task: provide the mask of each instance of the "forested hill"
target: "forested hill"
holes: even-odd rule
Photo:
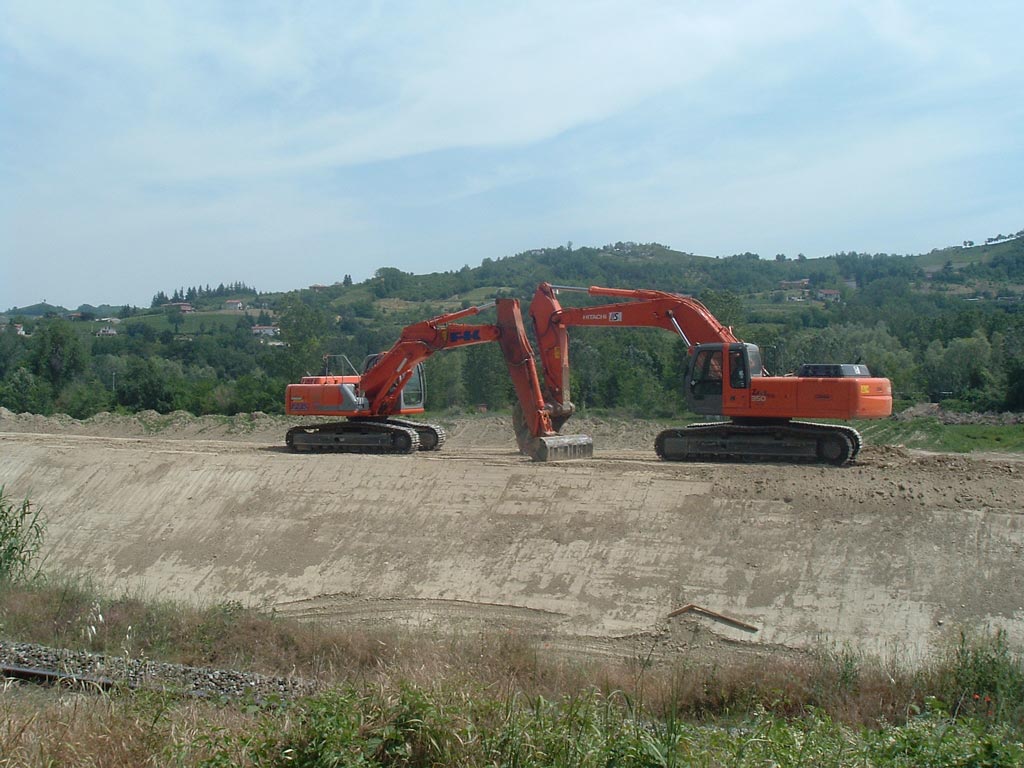
[[[196,413],[281,412],[285,384],[319,367],[323,354],[344,354],[357,363],[365,354],[389,347],[405,324],[505,295],[528,300],[541,280],[563,285],[655,288],[697,296],[743,338],[761,345],[769,368],[782,373],[803,362],[863,362],[892,380],[900,400],[943,399],[951,407],[1024,410],[1024,231],[914,256],[844,253],[817,260],[779,254],[768,260],[749,253],[714,259],[675,251],[658,244],[618,243],[600,248],[564,247],[534,250],[450,272],[416,275],[385,266],[360,284],[345,276],[334,284],[278,293],[261,293],[243,283],[156,291],[150,308],[85,306],[72,313],[49,305],[10,311],[0,334],[0,405],[14,411],[64,412],[81,417],[103,410],[188,410]],[[685,350],[674,336],[655,330],[575,329],[572,340],[574,402],[582,408],[618,408],[639,414],[676,415],[682,407],[680,382]],[[502,407],[510,400],[508,381],[494,344],[437,355],[427,362],[431,408]],[[564,294],[563,303],[596,302],[584,296]]]
[[[619,243],[601,248],[560,248],[535,250],[496,260],[485,258],[479,267],[419,276],[384,266],[369,283],[376,297],[395,297],[413,301],[438,301],[479,289],[498,287],[514,296],[529,297],[539,281],[580,285],[652,287],[699,296],[709,290],[751,295],[776,291],[784,281],[808,280],[810,288],[827,289],[863,288],[882,278],[894,278],[917,290],[931,290],[940,284],[950,292],[996,298],[996,294],[1020,295],[1024,284],[1024,233],[985,246],[953,247],[918,256],[842,253],[822,259],[790,258],[781,253],[769,261],[749,252],[725,258],[709,258],[675,251],[658,244]]]

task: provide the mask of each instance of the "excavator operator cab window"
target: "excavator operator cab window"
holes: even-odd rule
[[[746,355],[743,347],[736,346],[731,348],[729,352],[729,366],[730,384],[733,389],[745,389],[748,385],[748,375]]]
[[[722,371],[722,349],[698,349],[692,369],[693,373],[690,383],[691,390],[695,396],[721,395],[723,378]]]
[[[415,367],[402,392],[402,408],[419,408],[423,407],[425,396],[425,383],[422,363]]]
[[[744,345],[746,350],[746,355],[748,366],[748,372],[750,377],[759,377],[763,375],[763,365],[760,350],[755,344],[748,343]]]

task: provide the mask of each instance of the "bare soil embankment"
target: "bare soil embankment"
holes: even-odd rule
[[[621,654],[647,647],[692,655],[783,652],[831,641],[882,654],[923,654],[964,630],[1004,629],[1016,644],[1024,641],[1024,465],[1014,457],[966,457],[866,446],[856,464],[844,467],[659,462],[651,449],[659,424],[574,419],[574,429],[595,436],[594,459],[564,464],[533,464],[516,453],[509,419],[497,416],[450,420],[449,441],[441,452],[399,457],[291,454],[282,448],[287,419],[257,414],[231,418],[146,415],[130,418],[102,415],[84,422],[0,411],[0,477],[9,495],[31,497],[47,520],[47,569],[85,573],[110,588],[198,602],[234,600],[273,608],[282,614],[360,627],[399,627],[435,633],[516,630],[568,653]],[[756,632],[696,611],[670,618],[669,613],[691,603],[755,627]]]

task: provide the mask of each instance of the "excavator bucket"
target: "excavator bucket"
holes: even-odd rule
[[[524,329],[518,299],[496,299],[498,325],[502,331],[499,341],[518,399],[513,405],[513,429],[520,452],[539,462],[547,462],[591,458],[593,454],[593,441],[588,435],[559,435],[546,407],[541,390],[531,346]],[[570,411],[558,421],[559,426],[569,417]]]
[[[521,408],[518,403],[513,406],[513,428],[520,453],[530,457],[533,461],[542,462],[564,461],[593,458],[593,441],[590,436],[581,434],[565,435],[553,433],[541,436],[534,436]]]
[[[534,461],[541,462],[550,462],[593,458],[593,443],[592,438],[586,435],[578,434],[576,435],[557,435],[542,437],[530,437],[525,446],[521,445],[520,449]]]

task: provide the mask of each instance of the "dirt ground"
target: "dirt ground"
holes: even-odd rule
[[[8,496],[32,498],[47,522],[46,569],[83,573],[107,589],[203,603],[236,600],[292,616],[362,628],[398,628],[430,633],[522,632],[556,653],[618,655],[650,652],[706,657],[782,654],[833,644],[893,658],[918,658],[967,632],[1005,630],[1011,643],[1024,644],[1024,466],[1021,456],[966,456],[931,454],[867,445],[854,465],[842,467],[659,462],[653,452],[654,435],[665,425],[575,418],[570,426],[595,438],[593,460],[537,465],[516,453],[509,417],[489,416],[441,419],[450,435],[442,451],[397,457],[292,454],[282,446],[289,419],[258,414],[227,418],[147,414],[129,418],[103,414],[86,421],[12,414],[0,407],[0,479]]]

